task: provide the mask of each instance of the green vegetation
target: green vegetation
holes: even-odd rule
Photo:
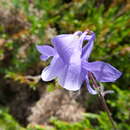
[[[112,115],[117,126],[118,130],[130,130],[130,83],[130,4],[128,1],[120,0],[103,1],[95,0],[11,0],[1,0],[0,3],[0,129],[5,130],[51,130],[112,130],[111,125],[108,120],[105,112],[97,110],[96,113],[85,112],[83,120],[77,123],[73,123],[62,121],[54,117],[50,119],[51,127],[42,125],[36,124],[32,126],[28,124],[21,123],[17,123],[17,118],[13,117],[10,113],[10,102],[16,99],[12,98],[23,84],[33,91],[36,91],[38,87],[48,83],[40,83],[37,77],[41,72],[42,70],[49,62],[47,63],[40,61],[38,52],[35,47],[36,44],[50,44],[51,38],[58,34],[67,33],[72,33],[77,30],[81,30],[83,31],[87,29],[94,31],[96,34],[96,40],[93,52],[90,58],[91,61],[100,60],[105,61],[111,64],[120,70],[123,74],[121,78],[117,82],[113,83],[108,83],[104,84],[106,90],[110,89],[115,91],[114,93],[106,96],[108,104],[112,113]],[[56,81],[49,83],[47,91],[50,92],[54,91],[57,85]],[[93,99],[93,105],[95,102]]]

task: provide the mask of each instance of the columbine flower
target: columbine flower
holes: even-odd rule
[[[99,61],[93,62],[88,62],[88,59],[92,50],[94,42],[95,37],[95,33],[91,32],[90,36],[87,31],[83,32],[78,31],[73,34],[65,34],[59,35],[53,38],[52,41],[53,47],[46,45],[38,45],[37,48],[38,50],[41,54],[41,60],[46,60],[50,57],[52,56],[53,57],[51,62],[50,65],[45,68],[42,72],[41,76],[42,80],[46,81],[50,81],[56,78],[58,79],[58,83],[64,88],[68,90],[72,90],[74,91],[79,90],[84,81],[86,81],[87,86],[88,90],[91,94],[95,94],[97,93],[90,85],[88,75],[89,72],[93,73],[97,81],[102,82],[113,82],[121,76],[121,72],[112,66],[110,64]],[[83,47],[83,41],[84,43],[87,39],[88,43]]]

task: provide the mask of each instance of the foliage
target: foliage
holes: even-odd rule
[[[126,0],[114,0],[102,2],[97,0],[19,0],[15,0],[9,1],[1,0],[0,3],[0,22],[0,90],[1,88],[0,97],[0,103],[3,107],[7,107],[9,103],[8,95],[10,98],[12,95],[7,89],[5,93],[1,90],[7,88],[13,85],[15,91],[22,83],[36,90],[39,85],[39,75],[42,69],[46,64],[46,63],[39,61],[39,54],[34,46],[37,44],[49,44],[52,37],[58,34],[65,33],[71,33],[77,30],[81,30],[83,31],[87,29],[93,30],[96,34],[96,40],[94,49],[90,60],[101,60],[109,62],[123,72],[123,76],[116,83],[110,84],[104,84],[107,89],[113,89],[116,93],[107,96],[107,101],[111,110],[113,114],[114,119],[117,125],[121,130],[126,129],[130,129],[128,125],[130,122],[130,104],[129,87],[130,83],[129,79],[130,75],[130,61],[129,63],[130,55],[130,43],[129,39],[130,31],[130,3]],[[66,130],[91,129],[100,130],[104,129],[106,130],[111,128],[106,117],[106,114],[103,112],[93,114],[87,112],[83,121],[73,124],[65,122],[59,121],[58,119],[54,119],[50,121],[56,129]],[[21,129],[25,129],[20,126],[4,109],[0,109],[0,128],[10,130]],[[53,91],[55,88],[56,82],[49,83],[48,92]],[[36,129],[41,130],[40,126],[36,126],[36,128],[26,128],[29,129]],[[14,82],[19,83],[19,85],[14,86]],[[111,88],[107,86],[112,86]]]
[[[1,110],[0,108],[0,128],[3,130],[19,130],[17,129],[22,130],[26,130],[20,126],[12,116],[8,114],[7,109],[6,111],[3,107]]]
[[[84,120],[80,121],[82,122],[74,123],[69,123],[61,121],[60,121],[56,119],[55,118],[51,120],[51,121],[57,129],[64,130],[87,130],[85,129],[92,130],[90,129],[99,130],[112,130],[112,126],[110,122],[106,113],[105,112],[101,112],[97,114],[91,113],[84,113]],[[113,89],[115,90],[116,96],[112,102],[112,100],[108,100],[108,103],[117,111],[115,115],[114,115],[116,120],[118,120],[118,122],[115,122],[118,130],[122,130],[127,129],[125,130],[130,130],[129,124],[130,122],[130,115],[129,111],[130,105],[130,96],[128,91],[124,90],[123,91],[118,88],[117,86],[113,85]]]

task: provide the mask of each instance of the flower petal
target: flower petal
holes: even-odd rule
[[[66,64],[63,68],[62,72],[60,74],[59,72],[58,80],[60,85],[65,88],[65,89],[74,91],[79,90],[83,82],[83,78],[81,70],[81,60],[77,52],[77,57],[75,54],[72,56],[70,62],[71,60],[70,64]]]
[[[94,32],[93,34],[92,32],[91,37],[87,36],[86,37],[85,39],[89,41],[88,42],[83,48],[82,53],[82,59],[84,59],[88,60],[89,57],[93,48],[95,36]]]
[[[83,36],[85,37],[86,36],[80,34],[83,34],[81,32],[77,32],[73,34],[65,34],[57,36],[56,37],[52,39],[52,43],[53,43],[58,53],[65,63],[69,63],[71,56],[78,51],[80,51],[81,53],[82,48]],[[82,35],[80,36],[78,35]]]
[[[90,86],[88,75],[86,75],[86,83],[89,94],[90,93],[94,95],[98,93]]]
[[[40,57],[41,60],[46,61],[49,57],[50,56],[42,55]]]
[[[90,62],[92,63],[84,62],[84,63],[82,62],[84,68],[86,68],[86,70],[92,72],[94,75],[97,81],[104,82],[113,82],[118,79],[121,75],[122,73],[114,67],[111,65],[107,63],[99,61],[95,61],[97,62]]]
[[[81,70],[80,66],[77,66],[71,65],[69,66],[68,66],[64,81],[64,83],[63,87],[69,90],[73,90],[74,91],[79,90],[82,84],[81,74],[80,70]]]
[[[38,51],[42,54],[40,58],[42,59],[40,60],[47,60],[50,56],[54,56],[56,52],[55,52],[54,48],[50,47],[52,46],[44,45],[37,45],[36,47]]]
[[[60,60],[62,59],[57,56],[55,56],[52,60],[51,64],[42,71],[41,77],[43,81],[50,81],[57,77],[58,71],[62,69],[62,67],[64,64],[62,60]]]

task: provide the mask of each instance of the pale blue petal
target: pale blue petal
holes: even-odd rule
[[[94,75],[97,81],[104,82],[113,82],[118,79],[121,75],[122,73],[114,67],[111,65],[107,63],[99,61],[95,61],[97,62],[84,62],[84,63],[82,62],[83,67],[88,71],[92,72]]]
[[[74,91],[79,90],[82,84],[81,70],[80,66],[78,66],[70,65],[69,67],[68,65],[67,71],[65,73],[64,79],[63,86],[65,89]],[[63,81],[63,79],[61,80]]]
[[[50,56],[42,55],[40,57],[41,60],[46,61],[49,57]]]
[[[57,56],[55,56],[52,60],[50,65],[43,70],[41,76],[42,80],[45,81],[50,81],[57,77],[59,71],[62,69],[63,65],[64,65],[62,60],[60,60],[62,59]]]
[[[63,69],[59,71],[57,76],[58,80],[58,82],[63,88],[65,80],[68,68],[68,65],[63,65],[62,68]]]
[[[58,79],[60,85],[64,88],[68,90],[70,90],[74,91],[79,90],[83,82],[83,78],[81,70],[81,60],[77,52],[76,54],[75,54],[72,56],[70,62],[71,60],[70,64],[63,66],[63,71],[59,74]]]
[[[50,46],[46,45],[37,45],[36,47],[38,51],[42,54],[40,58],[42,59],[40,60],[47,60],[50,56],[54,56],[56,53],[56,51],[54,50],[55,49]]]
[[[89,94],[90,93],[94,95],[97,94],[97,91],[93,89],[90,85],[88,77],[88,75],[86,75],[86,83]]]
[[[86,36],[86,38],[88,41],[88,43],[83,47],[82,54],[82,59],[84,59],[88,60],[89,57],[92,51],[94,43],[95,35],[93,32],[90,36]]]
[[[81,55],[82,48],[83,38],[86,36],[80,32],[77,32],[73,34],[65,34],[57,36],[56,37],[52,39],[52,44],[53,42],[54,46],[56,49],[59,55],[63,60],[64,62],[68,64],[70,61],[71,56],[78,51],[80,51],[80,55],[79,53],[80,57]]]

